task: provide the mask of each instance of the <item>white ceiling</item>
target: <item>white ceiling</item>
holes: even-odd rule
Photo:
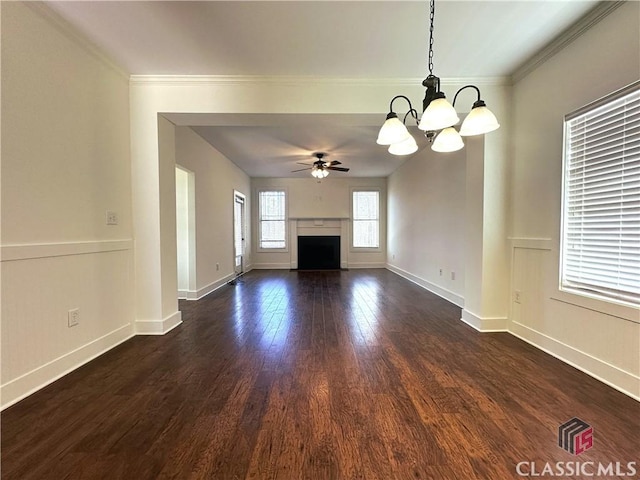
[[[357,78],[421,78],[427,75],[428,1],[237,1],[145,1],[49,1],[49,5],[131,74],[162,75],[252,75]],[[235,116],[233,123],[219,115],[182,115],[170,119],[179,125],[196,125],[196,131],[251,176],[303,176],[309,173],[290,174],[297,161],[311,160],[313,151],[326,151],[352,169],[348,176],[387,176],[403,162],[374,143],[378,128],[386,112],[374,119],[367,116],[295,115]],[[438,0],[436,4],[434,58],[434,73],[443,78],[508,77],[528,59],[599,3],[595,0],[456,1]]]

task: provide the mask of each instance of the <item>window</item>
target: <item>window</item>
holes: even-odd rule
[[[640,83],[631,86],[565,117],[563,216],[561,248],[561,289],[583,295],[635,304],[640,302]]]
[[[353,208],[353,247],[358,248],[379,248],[379,191],[354,191],[352,200]]]
[[[282,249],[286,248],[286,192],[281,190],[279,191],[259,191],[259,247],[262,249]]]

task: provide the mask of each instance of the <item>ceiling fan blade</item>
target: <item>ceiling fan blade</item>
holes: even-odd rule
[[[309,170],[313,167],[309,167],[301,169],[291,171],[291,173],[303,171],[308,170]]]
[[[326,169],[331,170],[344,172],[348,172],[350,170],[349,168],[337,167],[327,166],[329,167],[325,167]]]
[[[308,163],[303,162],[296,162],[297,164],[304,165],[313,165]]]
[[[327,163],[328,166],[341,165],[341,162],[336,160],[332,161]]]

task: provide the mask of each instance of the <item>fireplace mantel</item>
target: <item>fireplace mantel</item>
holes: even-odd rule
[[[289,217],[290,227],[290,244],[291,248],[290,269],[298,269],[298,236],[340,236],[340,268],[348,269],[348,246],[350,243],[349,217]]]

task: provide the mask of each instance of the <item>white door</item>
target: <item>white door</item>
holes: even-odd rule
[[[234,250],[235,260],[234,258],[235,273],[239,275],[239,274],[243,273],[245,246],[245,234],[246,230],[245,221],[245,196],[238,192],[234,191]]]

